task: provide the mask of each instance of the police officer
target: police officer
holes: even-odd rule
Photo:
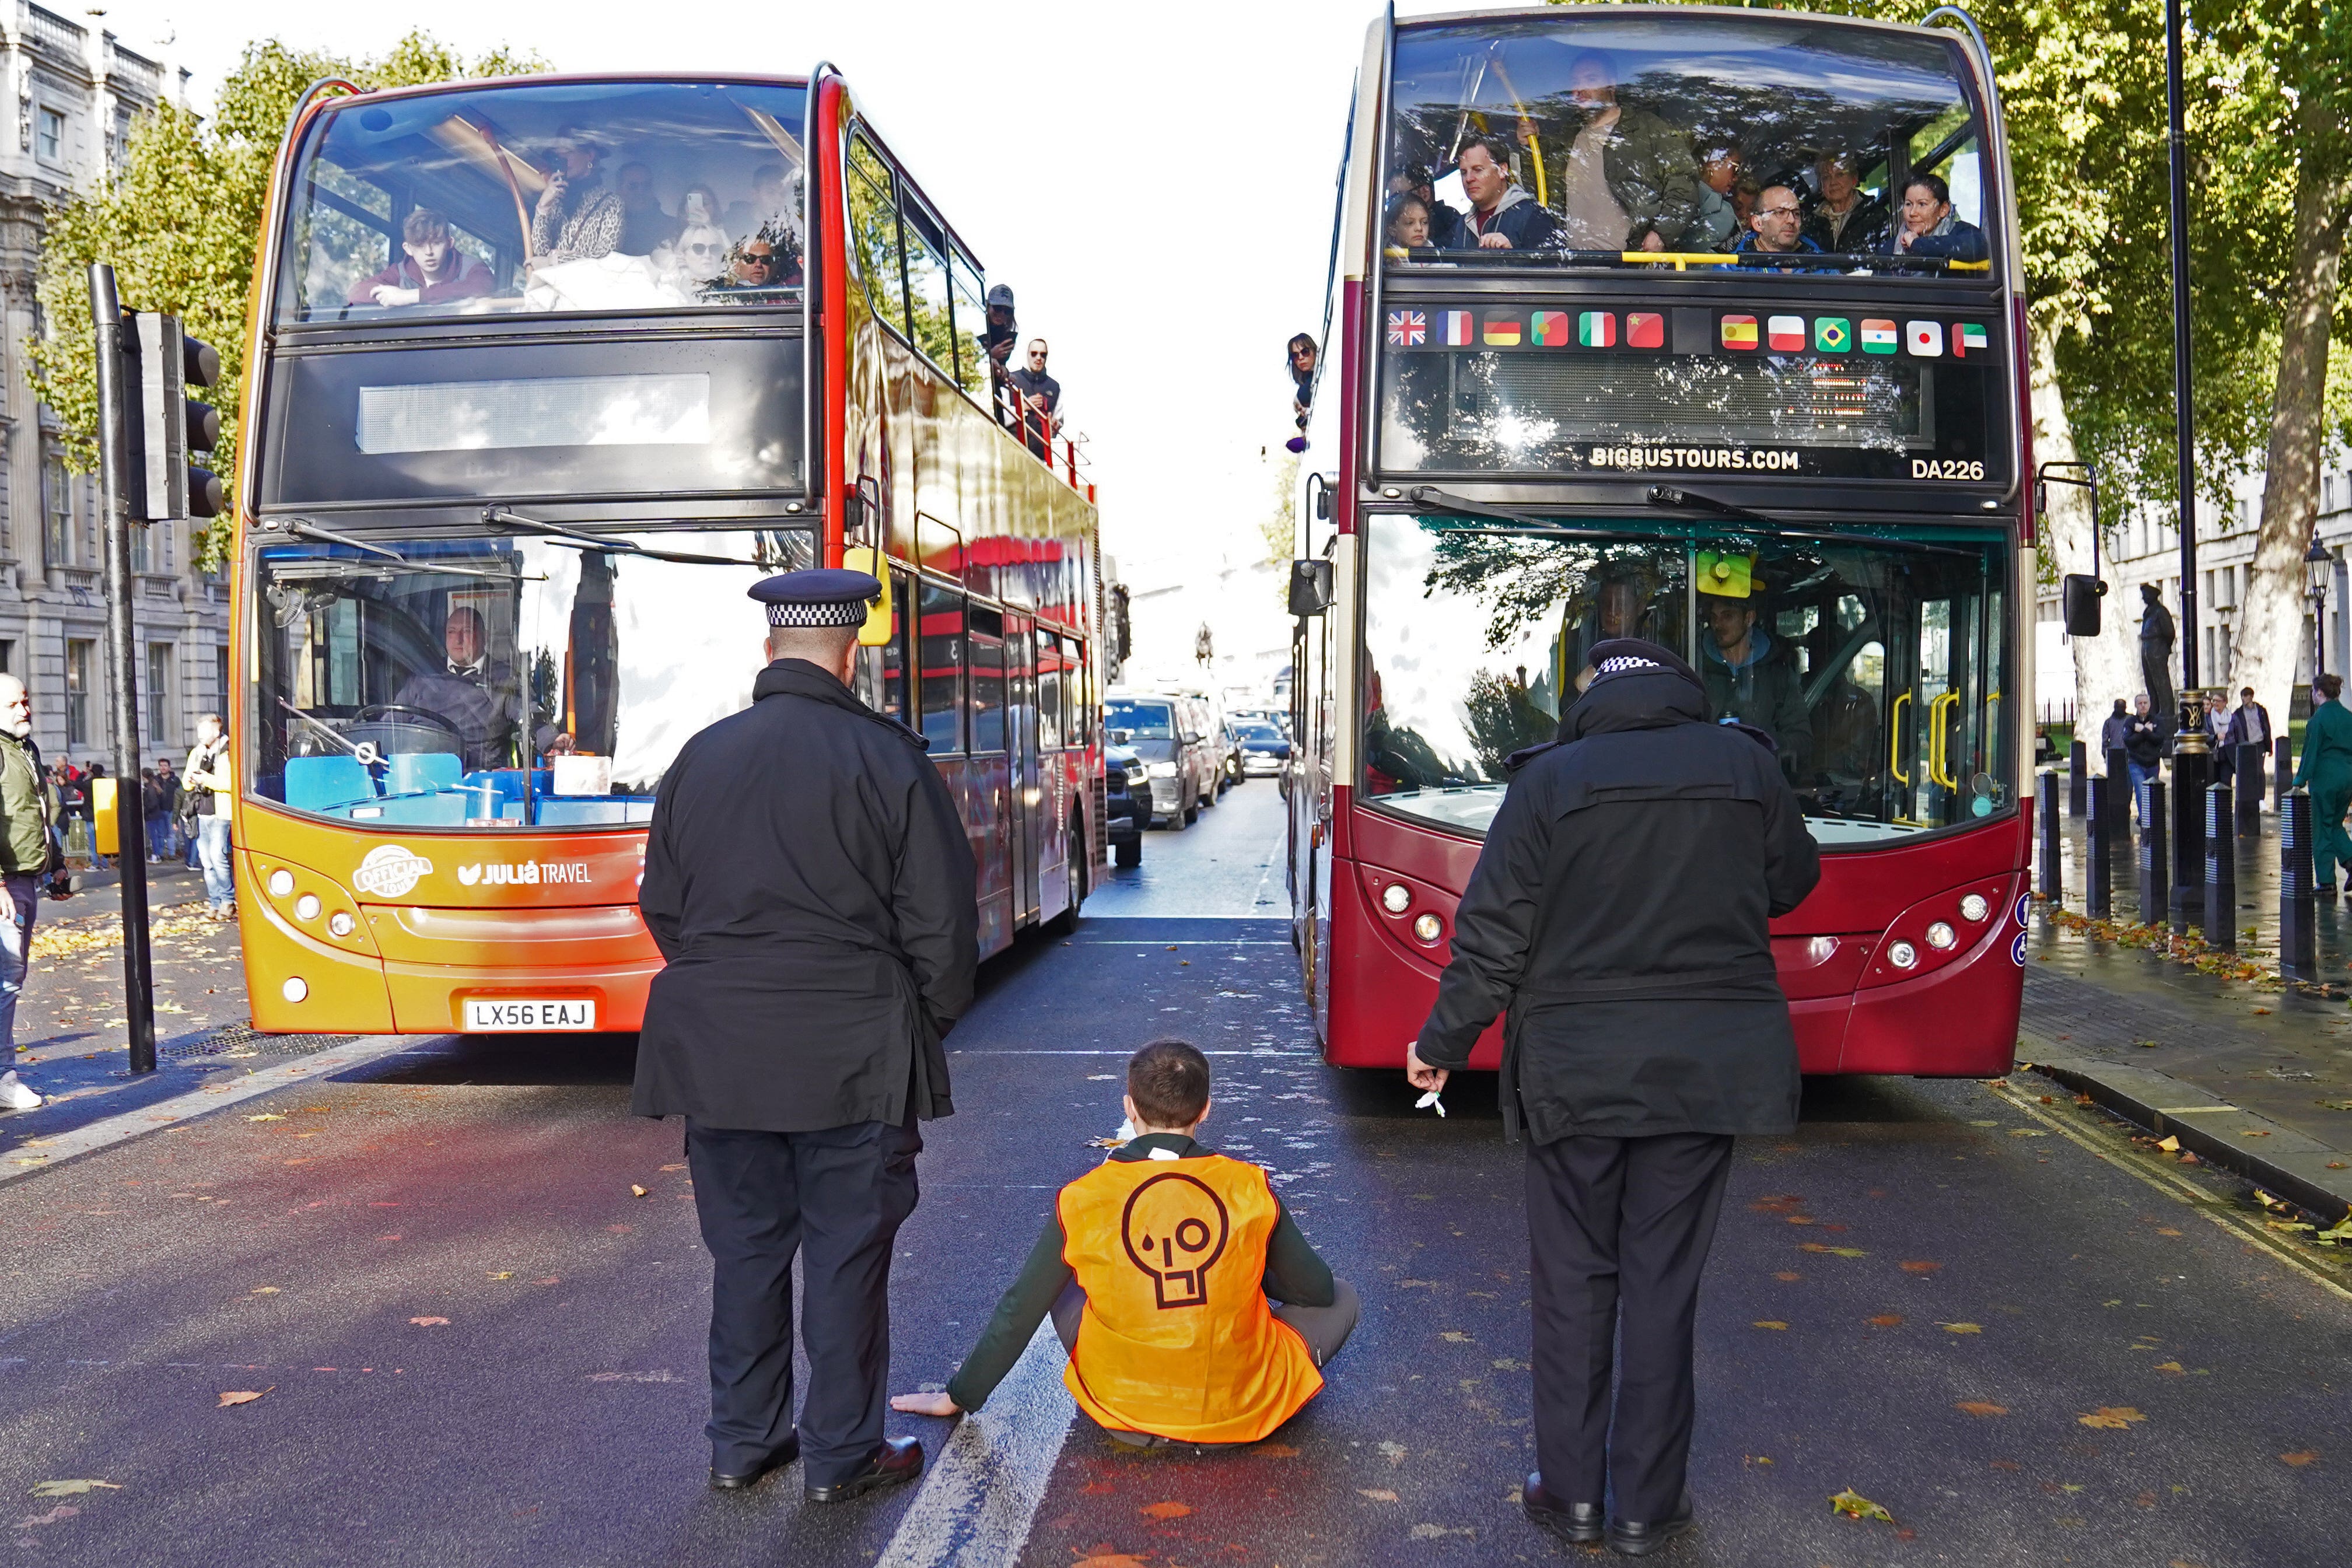
[[[1500,1091],[1507,1135],[1528,1134],[1528,1214],[1532,1258],[1534,1423],[1538,1468],[1522,1490],[1530,1520],[1570,1541],[1643,1555],[1690,1528],[1693,1509],[1685,1484],[1694,1412],[1693,1329],[1696,1290],[1724,1192],[1734,1136],[1793,1131],[1801,1086],[1792,1029],[1769,946],[1768,919],[1792,910],[1819,880],[1818,854],[1767,737],[1745,725],[1708,723],[1708,694],[1689,664],[1658,644],[1620,637],[1593,647],[1594,679],[1563,721],[1559,742],[1522,754],[1457,911],[1451,959],[1406,1070],[1416,1088],[1439,1089],[1498,1014],[1506,1017]]]
[[[952,1113],[942,1037],[971,1000],[976,958],[975,868],[955,805],[917,733],[866,707],[848,689],[857,631],[881,585],[866,573],[790,572],[755,585],[771,627],[751,707],[695,734],[662,780],[650,827],[639,906],[667,965],[653,981],[642,1026],[633,1109],[643,1116],[682,1115],[702,1235],[712,1255],[710,1486],[743,1489],[805,1452],[804,1493],[812,1502],[837,1502],[921,1474],[920,1443],[882,1436],[889,1352],[887,1285],[895,1234],[917,1205],[918,1121]],[[797,1427],[793,1424],[792,1270],[803,1254],[801,1334],[811,1371]]]

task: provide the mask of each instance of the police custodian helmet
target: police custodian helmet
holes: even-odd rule
[[[748,596],[764,605],[769,625],[779,627],[819,627],[859,626],[866,621],[871,605],[880,597],[883,586],[874,575],[864,572],[835,569],[808,569],[767,577],[747,590]]]

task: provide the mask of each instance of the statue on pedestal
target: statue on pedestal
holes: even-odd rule
[[[2141,590],[2145,610],[2139,624],[2141,672],[2152,711],[2168,733],[2177,727],[2177,704],[2171,676],[2171,661],[2177,635],[2174,617],[2162,603],[2156,584],[2142,584]]]

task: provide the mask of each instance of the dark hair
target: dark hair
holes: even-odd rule
[[[1431,210],[1430,203],[1411,189],[1393,195],[1388,205],[1385,220],[1392,226],[1409,208],[1418,207],[1426,213]]]
[[[1948,184],[1940,175],[1922,172],[1909,174],[1903,183],[1906,195],[1914,187],[1925,188],[1930,192],[1938,205],[1949,205],[1950,196]]]
[[[1166,1037],[1148,1044],[1133,1054],[1128,1069],[1127,1089],[1141,1124],[1157,1128],[1186,1128],[1200,1119],[1209,1100],[1210,1068],[1204,1057],[1192,1043]]]
[[[443,213],[428,206],[419,206],[409,212],[403,224],[403,238],[408,243],[421,244],[435,238],[446,237],[450,231],[449,222]]]
[[[1286,367],[1289,364],[1292,358],[1303,347],[1312,353],[1320,353],[1316,340],[1312,334],[1301,332],[1294,335],[1288,342],[1286,351]]]
[[[2250,686],[2242,689],[2241,697],[2252,698],[2255,695],[2254,689]]]
[[[2343,689],[2343,678],[2335,672],[2326,672],[2315,676],[2313,684],[2328,700],[2335,700],[2340,698]]]
[[[1463,155],[1474,148],[1484,149],[1495,163],[1507,174],[1513,151],[1512,144],[1503,136],[1488,134],[1471,138],[1464,143],[1456,156],[1457,168]]]

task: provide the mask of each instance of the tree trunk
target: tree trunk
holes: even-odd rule
[[[2305,556],[2316,519],[2332,310],[2337,295],[2347,220],[2352,220],[2352,167],[2320,167],[2315,153],[2307,150],[2298,174],[2294,260],[2284,319],[2259,532],[2251,567],[2236,653],[2237,687],[2252,685],[2278,724],[2284,724],[2295,679],[2308,602]],[[2330,145],[2323,127],[2305,125],[2305,149]],[[2315,112],[2318,100],[2305,98],[2305,118]]]
[[[2104,759],[2099,753],[2099,730],[2117,697],[2127,700],[2140,689],[2136,604],[2127,604],[2119,589],[2102,601],[2102,631],[2096,638],[2072,638],[2077,737],[2090,748],[2094,771],[2104,771]],[[2072,461],[2078,458],[2055,369],[2055,333],[2039,333],[2032,342],[2032,402],[2037,461]],[[2050,510],[2042,521],[2051,558],[2061,574],[2093,571],[2093,518],[2089,492],[2079,486],[2049,485]],[[2104,547],[2099,559],[2102,572],[2112,576],[2113,569]]]

